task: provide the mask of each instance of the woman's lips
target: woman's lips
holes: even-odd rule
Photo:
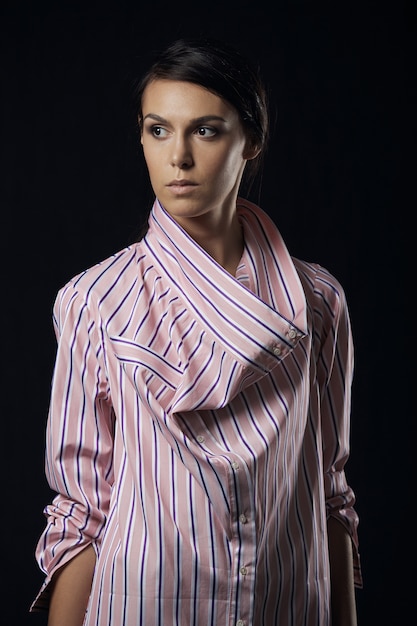
[[[189,192],[197,186],[197,184],[189,180],[182,179],[180,180],[174,180],[170,182],[167,186],[170,190],[170,191],[176,195],[181,195],[185,194]]]

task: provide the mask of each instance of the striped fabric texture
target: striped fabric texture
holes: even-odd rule
[[[349,316],[342,286],[324,267],[292,259],[273,221],[258,207],[240,198],[237,207],[245,238],[245,249],[235,278],[230,275],[199,247],[155,200],[146,237],[70,280],[57,294],[53,318],[58,343],[46,437],[46,477],[56,496],[45,509],[46,525],[35,553],[46,580],[30,610],[47,609],[50,579],[56,570],[91,543],[96,550],[97,564],[84,626],[330,626],[326,517],[335,516],[350,531],[354,553],[356,584],[362,586],[354,495],[344,473],[349,454],[350,393],[353,371],[353,350]]]

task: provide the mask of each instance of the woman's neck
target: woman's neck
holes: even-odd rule
[[[181,225],[194,240],[220,265],[234,277],[242,255],[244,247],[244,240],[242,227],[235,212],[230,220],[221,220],[216,224],[211,223],[208,225],[204,217],[198,218]]]

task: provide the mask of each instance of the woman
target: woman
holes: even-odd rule
[[[58,293],[53,313],[58,345],[47,430],[46,473],[56,497],[46,509],[47,524],[37,546],[37,559],[47,578],[31,610],[49,609],[49,626],[196,625],[316,626],[356,624],[354,585],[361,586],[354,494],[343,473],[349,452],[349,419],[353,356],[348,312],[341,284],[323,268],[291,257],[274,223],[259,207],[239,197],[241,185],[252,180],[266,145],[268,124],[266,94],[258,75],[238,53],[217,42],[180,40],[164,51],[136,88],[141,143],[155,198],[143,239],[70,280]]]

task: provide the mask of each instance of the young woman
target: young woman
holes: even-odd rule
[[[292,258],[272,220],[259,207],[240,197],[241,185],[253,177],[265,147],[268,131],[267,103],[260,77],[238,53],[217,42],[179,40],[163,52],[136,88],[141,142],[155,198],[144,236],[139,241],[70,280],[58,293],[53,316],[58,344],[46,438],[46,469],[48,482],[57,495],[45,511],[47,523],[35,553],[47,578],[31,610],[49,609],[48,626],[186,626],[316,626],[356,624],[354,585],[361,586],[354,494],[343,472],[349,453],[350,394],[353,363],[352,338],[343,287],[324,267]]]

